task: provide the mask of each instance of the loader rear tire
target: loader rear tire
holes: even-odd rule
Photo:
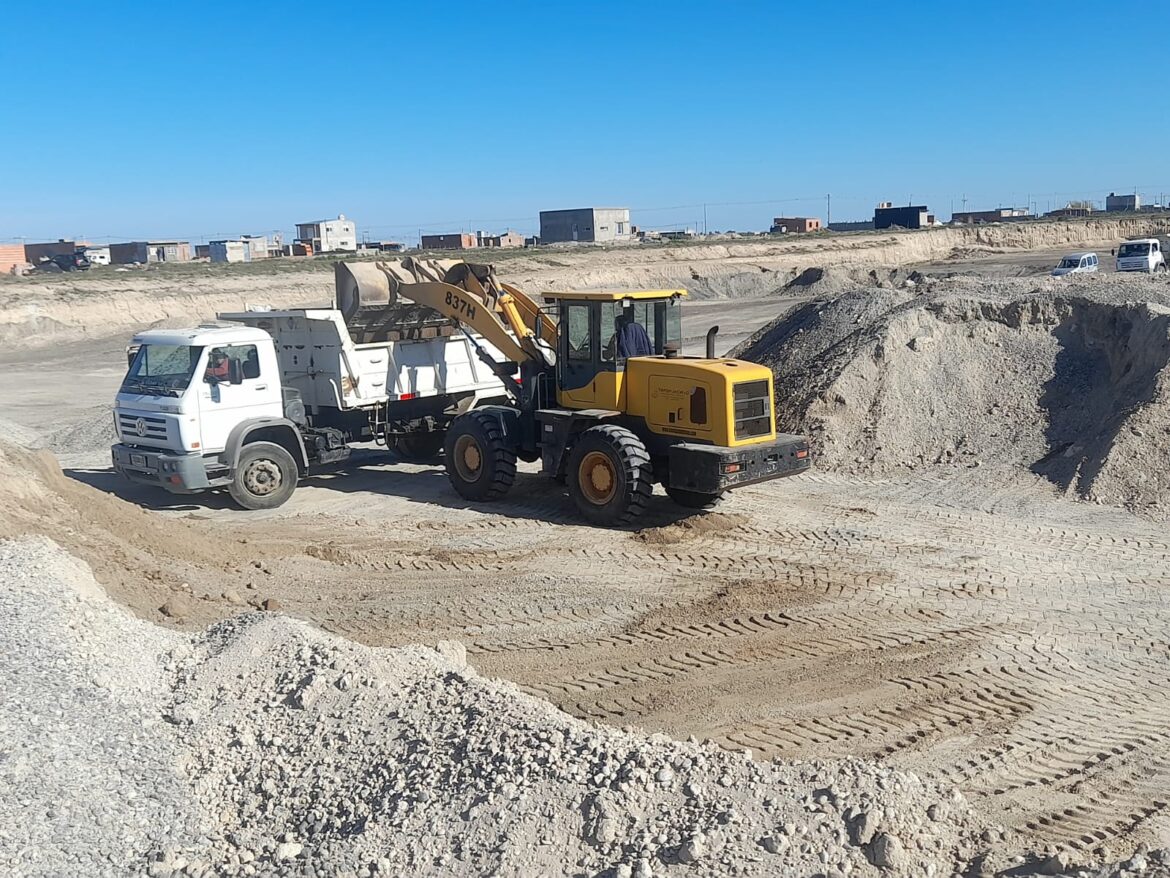
[[[727,492],[711,493],[706,493],[671,487],[667,486],[665,489],[667,494],[674,503],[687,508],[699,510],[708,510],[713,509],[727,496]]]
[[[632,431],[616,425],[603,424],[586,429],[575,442],[568,461],[568,485],[570,494],[580,514],[591,524],[606,527],[618,527],[631,523],[645,510],[652,492],[652,468],[649,455],[643,442]]]
[[[249,510],[271,509],[283,505],[291,496],[296,488],[299,476],[298,467],[289,452],[281,446],[270,442],[256,442],[244,446],[239,455],[228,490],[234,500],[243,508]]]
[[[490,414],[474,410],[456,417],[447,430],[445,442],[445,465],[450,482],[457,492],[466,499],[476,501],[488,501],[496,499],[506,493],[514,482],[516,473],[516,453],[505,437],[498,420]]]

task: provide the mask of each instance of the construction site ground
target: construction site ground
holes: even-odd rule
[[[660,492],[636,530],[608,531],[579,525],[567,493],[526,466],[504,501],[476,508],[451,491],[442,467],[403,463],[371,446],[343,468],[310,478],[279,511],[242,513],[223,496],[177,497],[120,482],[107,467],[108,403],[123,372],[125,333],[94,333],[63,348],[43,346],[0,353],[10,430],[40,435],[78,485],[129,500],[199,536],[191,546],[127,544],[80,523],[58,522],[48,535],[91,564],[110,593],[146,619],[193,629],[271,599],[283,611],[365,644],[382,646],[460,640],[481,674],[506,678],[581,719],[713,740],[769,758],[865,757],[955,785],[1002,835],[991,838],[1004,852],[1061,848],[1087,861],[1124,855],[1139,843],[1170,846],[1170,537],[1164,524],[1118,509],[1067,499],[1040,476],[992,467],[881,478],[813,473],[736,491],[715,513],[688,517]],[[800,299],[789,292],[693,304],[686,333],[692,353],[709,323],[723,324],[722,351]],[[189,610],[176,620],[158,612],[172,594],[189,597]],[[1014,260],[983,255],[988,274],[1011,274]]]

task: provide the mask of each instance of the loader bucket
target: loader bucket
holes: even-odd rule
[[[336,306],[342,313],[347,322],[353,318],[361,308],[385,306],[394,300],[388,276],[374,264],[337,262],[335,266],[335,284]]]

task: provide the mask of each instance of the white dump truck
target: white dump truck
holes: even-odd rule
[[[505,358],[491,345],[430,310],[408,304],[365,309],[339,285],[335,307],[219,313],[217,321],[187,329],[153,329],[135,335],[128,350],[129,368],[115,399],[114,416],[118,441],[112,448],[114,470],[134,481],[185,494],[224,488],[246,509],[274,508],[285,502],[311,467],[346,460],[353,442],[384,442],[409,459],[433,459],[441,453],[446,426],[454,417],[479,405],[506,400],[504,384],[482,354],[499,363]]]
[[[1116,252],[1116,272],[1138,271],[1152,274],[1156,272],[1165,272],[1167,268],[1161,241],[1157,238],[1146,238],[1126,241],[1120,244]]]

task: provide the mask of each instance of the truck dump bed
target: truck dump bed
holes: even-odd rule
[[[424,321],[393,325],[383,323],[375,328],[365,324],[356,327],[357,338],[378,340],[357,343],[341,311],[330,307],[284,310],[258,310],[218,314],[219,319],[263,329],[273,337],[284,386],[299,391],[306,407],[331,407],[345,410],[371,407],[398,400],[445,396],[473,395],[482,398],[506,397],[502,383],[478,357],[471,341],[444,321]],[[479,339],[479,344],[498,360],[505,359],[494,347]]]

